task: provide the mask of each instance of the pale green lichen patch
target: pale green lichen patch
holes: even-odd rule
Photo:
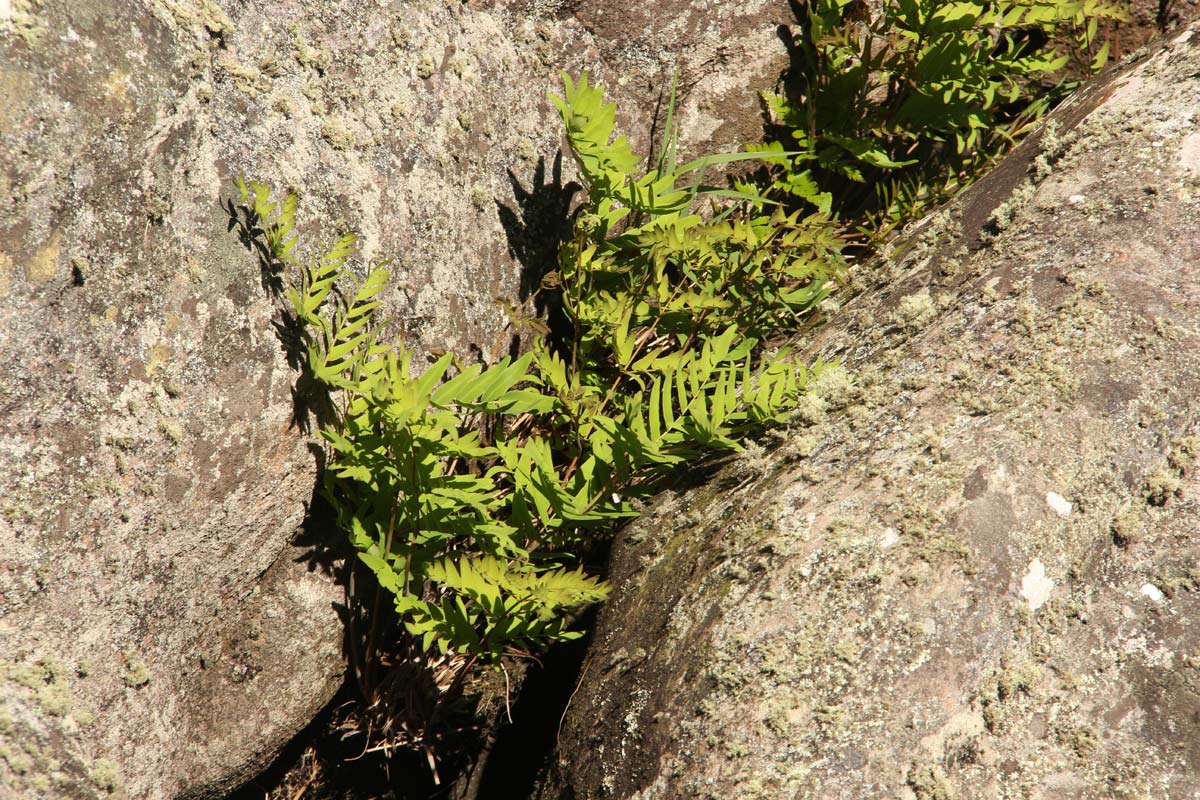
[[[827,408],[833,410],[840,410],[854,403],[861,395],[861,390],[854,376],[842,364],[835,364],[824,369],[813,382],[810,388],[810,392],[824,402]]]
[[[44,659],[36,662],[21,662],[11,663],[3,667],[3,673],[7,680],[32,691],[37,705],[43,712],[52,716],[65,716],[72,708],[72,694],[70,682],[65,668],[54,659]]]
[[[1016,216],[1033,197],[1037,187],[1032,181],[1026,181],[1015,190],[1010,197],[995,208],[989,221],[991,228],[990,233],[993,235],[1011,226]]]
[[[70,688],[64,683],[48,683],[37,690],[37,702],[46,713],[55,716],[64,716],[71,710],[72,698]]]
[[[910,769],[906,780],[907,786],[911,788],[917,800],[954,800],[955,794],[944,772],[940,766],[935,764],[920,764],[914,763]]]
[[[907,330],[914,331],[919,329],[931,321],[937,313],[937,307],[928,291],[924,291],[903,298],[896,309],[893,318],[896,324]]]
[[[126,661],[126,671],[122,674],[121,679],[127,687],[134,688],[138,688],[144,686],[150,682],[152,675],[148,667],[139,659],[135,657],[129,657]]]
[[[165,419],[160,422],[160,429],[170,442],[177,445],[183,442],[185,438],[185,431],[182,425],[178,421],[170,419]]]
[[[326,118],[321,125],[321,136],[336,150],[349,150],[355,147],[357,143],[357,137],[354,131],[345,120],[334,118]]]
[[[121,793],[122,783],[119,768],[114,762],[102,759],[95,762],[89,774],[89,778],[97,788],[111,795]]]
[[[419,55],[415,69],[416,75],[423,80],[428,79],[433,76],[436,70],[436,62],[432,54],[428,52],[424,52]]]
[[[799,398],[790,413],[789,421],[808,426],[820,425],[825,419],[828,405],[818,394],[810,393]]]
[[[4,13],[0,15],[0,33],[7,32],[16,33],[29,47],[37,47],[47,34],[49,29],[45,18],[40,13],[43,0],[7,0],[3,8]]]
[[[17,776],[26,776],[34,767],[33,759],[28,754],[21,752],[17,752],[5,746],[0,746],[0,757]]]
[[[271,76],[256,66],[242,63],[234,54],[227,52],[221,52],[215,60],[215,65],[218,69],[220,76],[231,82],[238,91],[257,99],[261,95],[269,91],[271,87]]]
[[[154,11],[181,29],[189,30],[198,36],[203,33],[213,36],[224,37],[231,36],[235,31],[235,27],[231,19],[214,0],[154,0],[151,4]]]
[[[1183,475],[1189,474],[1200,458],[1200,435],[1190,435],[1182,438],[1172,447],[1169,457],[1169,465]]]
[[[66,796],[90,799],[96,796],[94,792],[81,790],[79,782],[88,759],[82,754],[78,717],[87,717],[87,713],[75,706],[70,672],[57,659],[28,657],[23,660],[0,664],[0,787],[18,797],[43,797],[52,789]]]
[[[1130,547],[1138,543],[1144,537],[1145,527],[1140,508],[1129,503],[1114,519],[1111,526],[1114,542],[1122,547]]]
[[[1165,468],[1159,468],[1148,475],[1145,480],[1144,495],[1147,502],[1154,506],[1164,506],[1170,499],[1180,495],[1182,487],[1182,479],[1176,470]]]
[[[996,687],[996,696],[1001,702],[1014,697],[1019,693],[1030,694],[1041,682],[1043,677],[1041,669],[1033,662],[1026,659],[1005,667],[997,678]]]

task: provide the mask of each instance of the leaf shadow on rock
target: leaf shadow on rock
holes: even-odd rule
[[[305,338],[305,324],[291,310],[284,297],[286,264],[275,258],[266,244],[264,227],[253,208],[239,203],[231,197],[220,204],[227,215],[227,232],[236,232],[240,243],[256,257],[260,273],[260,285],[277,305],[278,317],[271,321],[289,367],[298,374],[291,390],[293,406],[291,425],[306,435],[312,435],[314,419],[320,427],[333,421],[332,401],[327,390],[315,379],[308,368]],[[311,448],[318,459],[318,475],[323,474],[324,464],[318,448]]]
[[[575,197],[583,188],[576,182],[563,183],[563,155],[560,150],[554,158],[548,183],[545,157],[539,157],[527,189],[511,169],[507,172],[513,192],[515,208],[496,200],[498,216],[506,235],[509,254],[521,264],[518,298],[523,303],[532,300],[534,312],[545,320],[550,329],[550,341],[559,346],[569,335],[570,326],[562,307],[560,289],[544,284],[547,277],[557,269],[559,252],[562,244],[571,234],[573,219],[572,205]],[[515,337],[511,349],[515,351],[520,347],[519,337]]]
[[[370,797],[398,797],[425,800],[434,794],[424,783],[400,795],[394,794],[394,768],[403,776],[424,776],[424,753],[403,753],[394,758],[385,753],[368,753],[356,731],[351,710],[362,704],[358,655],[363,647],[364,632],[377,617],[385,619],[382,628],[395,627],[395,621],[365,598],[373,584],[363,570],[347,537],[340,533],[336,512],[323,491],[329,454],[313,437],[314,431],[334,421],[334,409],[329,391],[313,376],[308,364],[304,322],[293,312],[285,296],[287,265],[276,260],[265,243],[265,226],[253,210],[231,197],[221,203],[228,217],[227,228],[256,259],[261,289],[274,303],[276,314],[271,324],[288,365],[293,370],[291,426],[311,440],[307,446],[313,458],[314,478],[310,495],[304,503],[304,515],[290,543],[298,551],[293,560],[325,575],[344,590],[344,601],[332,604],[342,626],[342,653],[350,667],[340,690],[313,721],[293,738],[262,772],[228,796],[227,800],[250,800],[312,791],[321,798]],[[419,687],[414,693],[424,698],[433,692],[426,687]],[[422,763],[407,764],[419,757]]]

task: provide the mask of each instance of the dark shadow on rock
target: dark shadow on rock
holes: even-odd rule
[[[289,743],[263,772],[228,796],[224,800],[262,800],[266,797],[277,798],[301,797],[305,800],[439,800],[446,793],[433,784],[421,753],[394,754],[390,759],[380,752],[366,752],[360,736],[346,734],[344,727],[345,711],[360,701],[352,678],[348,677],[342,688],[314,720]]]
[[[794,25],[780,24],[777,29],[777,35],[787,51],[789,66],[781,77],[782,82],[790,93],[798,88],[801,76],[812,76],[817,68],[812,62],[809,52],[803,47],[794,30],[807,30],[810,24],[808,6],[798,0],[789,0],[789,6],[795,21]]]
[[[314,419],[319,426],[329,421],[332,407],[328,390],[315,379],[308,367],[305,325],[291,310],[284,296],[287,264],[275,258],[267,244],[265,225],[253,208],[230,197],[220,203],[227,216],[227,232],[236,232],[241,244],[255,256],[259,269],[261,287],[279,307],[279,317],[271,322],[288,364],[298,374],[292,388],[293,412],[292,425],[305,435],[311,435]],[[338,574],[338,565],[346,563],[351,551],[344,537],[335,534],[337,523],[334,512],[322,492],[322,482],[327,464],[325,450],[313,441],[308,447],[313,456],[317,477],[300,526],[291,543],[305,552],[296,561],[306,563],[310,570],[320,569],[326,575],[334,576],[340,585],[345,585],[345,576]]]
[[[282,298],[285,284],[282,264],[274,259],[264,240],[265,236],[264,221],[260,219],[253,207],[238,202],[231,197],[221,203],[222,208],[228,216],[227,231],[232,232],[236,230],[240,242],[257,257],[260,268],[260,282],[263,289],[276,299]]]
[[[305,325],[291,310],[284,297],[286,265],[274,257],[265,241],[264,223],[252,207],[239,203],[231,197],[220,204],[227,215],[227,232],[236,231],[239,240],[247,250],[255,255],[260,270],[260,285],[279,306],[279,317],[271,322],[288,364],[299,375],[292,389],[293,407],[292,426],[306,434],[311,434],[314,418],[319,425],[329,421],[330,409],[328,392],[315,381],[308,369],[306,333]]]
[[[336,514],[323,492],[319,478],[314,484],[310,498],[305,507],[305,515],[292,541],[293,545],[303,551],[295,560],[306,565],[310,572],[319,570],[322,574],[332,577],[338,585],[346,586],[345,565],[354,553],[345,536],[340,535],[337,526]],[[309,448],[316,460],[318,477],[325,472],[325,452],[315,444],[310,444]]]
[[[521,264],[519,298],[522,303],[532,301],[534,314],[545,320],[550,329],[550,341],[557,346],[568,336],[570,327],[562,308],[560,291],[556,287],[544,286],[545,279],[557,269],[559,249],[571,233],[573,200],[582,187],[576,182],[563,183],[563,156],[561,151],[554,156],[549,183],[547,182],[545,158],[539,159],[527,189],[510,169],[508,174],[515,202],[515,209],[497,201],[497,212],[506,235],[509,253]]]
[[[281,800],[300,796],[306,800],[460,800],[463,780],[484,745],[485,726],[479,711],[480,693],[475,685],[447,695],[438,692],[435,669],[412,651],[412,638],[403,636],[403,626],[385,595],[381,604],[372,602],[379,590],[372,574],[357,558],[348,557],[339,563],[335,580],[347,588],[347,602],[335,607],[343,626],[348,669],[342,687],[321,712],[283,748],[270,765],[225,800]],[[377,642],[377,656],[368,660],[359,657],[373,631]],[[405,744],[405,729],[428,737],[424,742]],[[314,542],[314,549],[337,552],[326,543]]]

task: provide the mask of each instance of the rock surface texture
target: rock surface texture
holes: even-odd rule
[[[292,373],[271,324],[277,310],[221,208],[239,174],[298,191],[302,233],[312,241],[353,227],[361,232],[364,258],[392,257],[398,279],[387,300],[395,328],[421,347],[489,348],[505,320],[493,297],[513,294],[552,257],[572,193],[553,163],[561,134],[545,92],[557,87],[557,70],[588,68],[612,86],[636,140],[647,141],[655,108],[677,64],[684,89],[685,148],[719,148],[747,135],[716,120],[741,118],[754,127],[755,90],[773,82],[787,59],[774,28],[792,20],[787,2],[705,2],[631,3],[253,0],[0,0],[0,797],[218,797],[256,770],[329,699],[343,670],[337,587],[291,543],[314,489],[315,463],[293,421]]]
[[[1193,26],[1139,62],[1082,92],[988,178],[908,237],[906,245],[856,278],[861,291],[834,314],[809,351],[844,358],[856,381],[832,380],[773,450],[739,459],[708,486],[664,497],[615,544],[614,595],[604,608],[581,687],[570,705],[544,798],[664,798],[964,800],[1200,797],[1200,205],[1200,28]]]

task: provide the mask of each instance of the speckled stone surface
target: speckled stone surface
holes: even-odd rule
[[[236,176],[265,180],[300,193],[300,233],[311,244],[353,227],[361,233],[364,259],[392,257],[396,280],[385,298],[388,324],[417,347],[490,348],[504,319],[493,298],[518,294],[522,273],[544,268],[571,196],[570,165],[554,168],[561,133],[546,94],[557,86],[557,70],[589,68],[610,85],[637,146],[645,145],[675,64],[680,66],[684,148],[728,147],[757,131],[755,90],[773,84],[787,57],[774,29],[792,17],[786,1],[629,3],[253,0],[0,0],[0,795],[6,798],[219,796],[262,764],[328,700],[343,671],[337,585],[290,543],[314,491],[315,462],[293,420],[293,378],[272,325],[278,311],[221,209]]]

